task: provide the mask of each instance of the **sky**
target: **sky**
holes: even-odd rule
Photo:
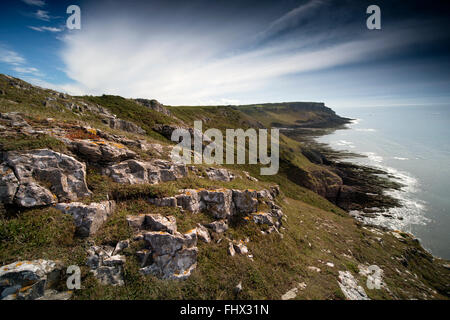
[[[295,101],[320,101],[333,108],[367,106],[450,105],[450,6],[447,1],[345,0],[211,1],[190,0],[128,1],[98,0],[93,1],[39,0],[2,0],[0,14],[0,73],[8,74],[40,86],[78,95],[93,95],[112,94],[132,98],[145,98],[156,99],[165,105],[219,105]],[[381,10],[381,30],[369,30],[366,25],[368,5],[377,4]],[[68,5],[78,5],[81,10],[81,30],[69,30],[66,26]]]

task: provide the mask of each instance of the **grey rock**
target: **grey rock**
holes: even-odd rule
[[[237,213],[249,213],[256,212],[257,210],[258,203],[257,196],[257,192],[253,190],[233,190],[233,200],[235,209]]]
[[[62,279],[62,266],[59,262],[48,260],[38,259],[40,260],[28,261],[20,261],[0,267],[0,291],[1,299],[34,300],[45,295],[45,289],[55,288]]]
[[[209,232],[203,225],[199,224],[197,224],[196,230],[198,239],[199,239],[205,242],[205,243],[209,243],[211,242],[211,238]]]
[[[83,237],[87,237],[92,235],[96,233],[103,224],[114,211],[115,209],[115,201],[104,201],[99,203],[92,203],[88,205],[79,202],[65,203],[60,203],[54,206],[55,208],[62,211],[63,213],[72,215],[74,219],[75,225],[77,229],[78,234]]]
[[[125,160],[134,158],[137,156],[136,153],[130,150],[122,144],[115,143],[104,140],[84,139],[71,141],[70,147],[72,151],[76,153],[85,159],[90,162],[97,162],[104,163],[124,161]]]
[[[52,204],[58,201],[73,201],[91,194],[86,185],[86,169],[84,164],[69,156],[46,149],[41,149],[24,152],[6,152],[5,161],[8,166],[13,169],[15,175],[19,182],[19,189],[16,195],[15,202],[20,205],[29,207]],[[41,181],[45,181],[50,186],[50,190],[41,185]]]
[[[145,133],[147,132],[137,125],[131,122],[114,117],[105,117],[105,118],[101,120],[111,128],[133,133],[144,135],[147,134]]]
[[[152,274],[163,279],[185,279],[190,276],[197,264],[198,250],[196,246],[197,242],[197,236],[195,229],[185,234],[178,233],[172,234],[165,232],[148,232],[144,234],[144,238],[152,252],[152,264],[141,269],[142,274]]]
[[[218,220],[220,221],[215,221],[209,224],[205,225],[206,227],[211,229],[215,232],[218,233],[222,233],[228,230],[229,227],[228,226],[227,222],[223,220]]]
[[[363,288],[359,286],[357,281],[349,271],[339,271],[339,279],[338,283],[343,293],[348,300],[370,300],[367,295]]]
[[[235,176],[226,169],[215,168],[211,167],[211,168],[206,169],[206,173],[209,179],[211,180],[228,182],[233,180]]]

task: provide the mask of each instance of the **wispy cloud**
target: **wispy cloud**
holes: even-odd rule
[[[2,62],[10,65],[17,66],[26,63],[26,60],[21,55],[14,51],[1,46],[0,47],[0,62]]]
[[[271,23],[264,31],[260,33],[259,38],[269,37],[275,35],[280,32],[287,29],[294,28],[300,24],[305,17],[310,17],[314,10],[318,9],[327,2],[324,0],[310,0],[305,3],[291,10],[280,17]]]
[[[21,0],[25,3],[29,5],[34,6],[42,7],[46,5],[46,2],[43,0]]]
[[[48,11],[41,10],[37,10],[35,14],[34,15],[36,18],[44,21],[50,21],[51,18],[48,12]]]
[[[39,27],[33,26],[29,26],[30,29],[40,32],[44,32],[47,31],[55,33],[57,32],[61,32],[64,30],[61,28],[53,27],[43,26]]]
[[[29,74],[37,76],[44,76],[44,74],[40,72],[37,68],[31,67],[23,67],[17,66],[19,67],[14,67],[13,70],[19,73],[24,74]]]
[[[44,75],[40,70],[34,67],[27,66],[27,62],[25,58],[18,53],[10,49],[9,49],[2,45],[0,45],[0,63],[4,63],[10,66],[10,69],[14,71],[23,75],[32,75],[36,76],[43,77]]]

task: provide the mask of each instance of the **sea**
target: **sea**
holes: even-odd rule
[[[404,186],[399,190],[391,190],[386,192],[400,200],[403,206],[389,210],[388,215],[369,218],[370,222],[410,233],[420,240],[422,246],[436,256],[450,260],[450,105],[441,105],[437,106],[402,106],[380,107],[353,107],[334,109],[341,116],[354,119],[346,128],[337,130],[330,134],[316,138],[318,142],[324,143],[335,149],[363,155],[363,157],[348,157],[345,161],[366,165],[382,169],[388,173],[390,177]]]

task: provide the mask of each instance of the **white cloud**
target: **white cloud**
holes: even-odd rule
[[[63,30],[62,28],[52,27],[43,26],[39,27],[33,26],[29,26],[29,28],[36,31],[41,32],[47,31],[55,33],[58,32],[62,32]]]
[[[45,1],[43,0],[21,0],[25,3],[29,5],[34,6],[42,7],[46,5]]]
[[[315,10],[321,7],[326,1],[320,0],[309,0],[309,1],[293,9],[271,23],[267,29],[262,32],[258,37],[263,38],[271,36],[286,29],[296,27],[301,21],[305,16],[311,17],[311,13]]]
[[[50,21],[50,17],[48,11],[41,10],[37,10],[35,14],[34,15],[36,18],[44,21]]]
[[[19,54],[16,52],[12,50],[7,49],[1,46],[0,47],[0,62],[1,62],[15,66],[17,66],[26,62],[25,58],[24,58]]]
[[[26,67],[19,66],[12,68],[15,71],[22,74],[31,74],[37,76],[44,76],[44,74],[40,72],[37,68],[31,67]]]

